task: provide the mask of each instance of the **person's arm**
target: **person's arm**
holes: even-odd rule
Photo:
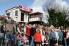
[[[66,39],[68,39],[68,33],[66,33]]]
[[[20,31],[18,27],[17,29],[20,34],[22,33]]]
[[[5,39],[8,39],[6,37],[6,33],[5,35]]]

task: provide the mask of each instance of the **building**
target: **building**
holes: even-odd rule
[[[6,11],[6,15],[9,17],[13,17],[11,18],[17,22],[22,22],[20,21],[24,22],[28,22],[28,17],[30,12],[32,12],[32,9],[24,7],[25,6],[19,6],[21,5],[17,6],[16,6],[7,10]]]
[[[43,23],[42,17],[43,19],[43,13],[39,12],[35,12],[33,13],[29,13],[29,23],[36,23],[40,24]]]
[[[35,22],[34,23],[38,22],[37,23],[42,21],[42,19],[43,13],[37,12],[31,13],[34,11],[32,9],[24,7],[25,6],[19,6],[21,5],[17,6],[16,6],[7,10],[6,9],[6,14],[9,18],[10,17],[17,22],[22,22],[31,23]]]

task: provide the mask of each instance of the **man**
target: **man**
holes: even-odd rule
[[[3,43],[4,45],[4,41],[5,33],[5,27],[4,29],[5,25],[5,22],[3,26],[0,20],[0,33],[4,34],[2,35],[3,37]]]
[[[30,30],[30,34],[31,40],[30,46],[34,46],[34,36],[36,32],[36,27],[34,23],[33,26]]]

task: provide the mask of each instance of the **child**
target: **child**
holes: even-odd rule
[[[14,45],[15,39],[14,41],[15,37],[12,32],[11,30],[10,32],[9,38],[10,40],[10,46],[14,46]]]
[[[20,33],[17,37],[18,42],[18,46],[22,46],[23,44],[23,38],[21,34]]]
[[[7,30],[5,36],[5,46],[8,46],[9,38],[9,30]]]
[[[41,41],[41,37],[40,30],[37,30],[37,31],[34,36],[34,41],[35,39],[36,46],[40,46]]]
[[[46,38],[44,34],[42,32],[41,38],[42,46],[44,46],[46,41]]]
[[[25,44],[29,43],[29,41],[25,34],[24,33],[23,40]]]

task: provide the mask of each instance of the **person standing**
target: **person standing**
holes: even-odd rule
[[[1,33],[3,33],[4,34],[3,39],[3,43],[4,45],[4,41],[6,29],[6,24],[5,22],[3,26],[1,22]]]
[[[52,31],[50,35],[50,46],[54,46],[56,39],[55,29],[52,29]]]
[[[59,34],[59,38],[58,43],[60,45],[62,45],[63,35],[63,34],[59,28],[58,36]]]
[[[9,30],[7,30],[5,36],[5,46],[8,46],[9,44]]]
[[[14,36],[12,31],[11,30],[9,36],[10,46],[14,46],[15,38],[15,36]]]
[[[36,46],[40,46],[41,42],[41,37],[40,30],[37,30],[37,31],[34,36],[34,40],[36,44]]]
[[[33,26],[30,30],[30,35],[31,39],[30,46],[34,46],[34,36],[36,32],[36,25],[34,23]]]
[[[66,36],[67,46],[69,46],[69,30],[67,30]]]

